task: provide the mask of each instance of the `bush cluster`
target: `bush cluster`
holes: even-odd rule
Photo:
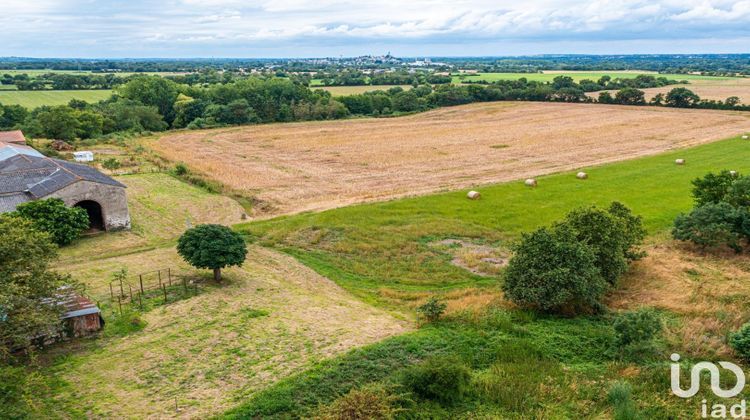
[[[725,170],[718,174],[710,173],[693,181],[693,194],[695,206],[690,213],[680,215],[675,219],[672,235],[677,240],[692,242],[703,250],[714,249],[724,246],[729,247],[739,254],[743,249],[743,242],[750,240],[750,177]]]
[[[750,360],[750,323],[745,323],[739,330],[731,334],[729,338],[729,343],[731,348],[741,357],[746,360]]]
[[[447,404],[455,404],[463,398],[469,387],[471,379],[471,370],[459,358],[451,356],[435,356],[421,363],[410,367],[403,374],[401,381],[405,388],[421,398]]]
[[[635,311],[625,312],[617,315],[613,322],[613,326],[616,338],[615,343],[618,353],[625,358],[632,358],[640,360],[647,357],[654,355],[657,351],[656,339],[662,330],[662,323],[658,313],[651,309],[643,308]]]
[[[10,214],[30,221],[35,228],[41,231],[49,233],[53,242],[59,245],[68,245],[78,238],[89,227],[89,218],[86,210],[78,207],[67,207],[62,199],[54,198],[32,201],[18,205],[16,211]]]
[[[629,209],[620,203],[614,202],[606,211],[592,206],[571,211],[564,220],[548,227],[523,235],[521,241],[513,247],[515,253],[507,268],[503,287],[506,297],[521,306],[534,308],[546,312],[572,314],[599,309],[601,299],[605,292],[616,285],[618,279],[627,269],[629,262],[642,256],[638,247],[646,235],[640,217],[632,215]]]

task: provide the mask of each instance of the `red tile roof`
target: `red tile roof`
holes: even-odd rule
[[[16,130],[14,131],[0,131],[0,142],[5,143],[22,144],[26,144],[26,140],[21,130]]]

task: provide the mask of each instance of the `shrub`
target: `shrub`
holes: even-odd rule
[[[89,225],[89,219],[86,210],[78,207],[67,207],[61,199],[55,198],[49,198],[51,199],[39,200],[21,204],[17,208],[15,214],[22,218],[29,220],[36,229],[49,233],[53,241],[59,245],[65,245],[69,244],[80,237],[81,233],[87,229]]]
[[[115,158],[108,158],[102,162],[102,167],[109,170],[114,170],[118,169],[122,166],[121,165],[120,161]]]
[[[340,397],[328,406],[322,408],[319,413],[318,418],[328,420],[350,420],[365,419],[385,420],[394,418],[398,410],[394,406],[397,397],[392,395],[384,389],[379,387],[370,387],[361,389],[353,389],[347,394]]]
[[[448,305],[442,302],[438,298],[434,297],[430,297],[430,299],[424,304],[420,306],[416,309],[418,313],[424,317],[428,322],[434,322],[440,319],[440,318],[444,313]]]
[[[724,201],[737,208],[746,209],[750,208],[750,177],[746,176],[737,178],[729,187]]]
[[[741,357],[746,360],[750,360],[750,323],[745,323],[739,330],[731,334],[730,335],[729,343],[731,348]]]
[[[627,359],[640,360],[656,354],[658,349],[655,340],[662,330],[662,325],[660,317],[654,310],[648,309],[639,309],[639,310],[618,314],[613,321],[613,327],[615,331],[616,338],[615,343],[617,350],[623,358]]]
[[[742,214],[728,203],[721,202],[719,203],[711,203],[695,208],[688,215],[682,214],[675,219],[672,235],[677,240],[693,242],[704,250],[722,245],[727,245],[738,253],[742,249],[739,243],[739,236],[736,231],[738,226],[743,222]]]
[[[646,236],[646,231],[643,225],[641,216],[636,216],[632,214],[631,210],[620,202],[612,202],[608,210],[609,213],[619,219],[623,226],[622,235],[622,240],[625,246],[625,256],[629,261],[637,260],[644,257],[647,254],[639,249],[639,248]]]
[[[591,247],[596,257],[596,265],[602,276],[609,284],[614,285],[622,274],[626,272],[629,260],[640,256],[636,249],[646,235],[642,227],[641,219],[632,215],[629,209],[620,203],[613,202],[608,212],[594,207],[577,209],[570,212],[562,223],[573,230],[576,236],[577,240]]]
[[[738,179],[739,175],[732,175],[727,169],[717,174],[709,173],[702,178],[698,178],[692,181],[693,187],[692,193],[697,207],[711,203],[718,203],[724,200],[733,182]]]
[[[608,286],[596,266],[596,256],[591,248],[579,241],[574,231],[561,224],[556,229],[542,228],[529,234],[524,234],[520,242],[513,246],[514,255],[511,259],[506,270],[503,288],[506,297],[520,306],[532,308],[547,312],[573,313],[599,307],[601,298]]]
[[[471,379],[470,369],[458,358],[450,356],[439,356],[428,359],[422,363],[409,368],[404,372],[401,382],[405,387],[416,395],[422,398],[448,404],[453,404],[461,400],[465,394]]]
[[[608,392],[607,397],[608,401],[613,405],[614,410],[614,414],[613,416],[615,420],[633,420],[642,418],[635,405],[632,399],[632,388],[630,384],[626,382],[619,381],[612,384]]]
[[[635,343],[653,340],[657,334],[661,332],[662,326],[660,317],[654,310],[648,309],[641,309],[634,311],[619,314],[615,319],[613,324],[616,334],[618,346],[624,346]]]
[[[189,170],[187,166],[183,163],[177,163],[175,166],[174,171],[175,175],[179,176],[183,176],[189,173]]]

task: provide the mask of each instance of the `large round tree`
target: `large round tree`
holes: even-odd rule
[[[247,252],[246,246],[242,236],[225,226],[213,224],[203,224],[187,230],[179,239],[177,247],[178,252],[188,263],[197,268],[212,269],[214,273],[214,279],[217,281],[221,280],[221,269],[230,266],[240,266],[245,260]]]

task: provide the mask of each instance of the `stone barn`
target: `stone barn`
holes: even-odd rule
[[[0,132],[0,139],[7,139],[0,142],[0,213],[13,211],[19,204],[30,201],[49,198],[60,198],[69,206],[76,206],[85,209],[89,216],[91,230],[109,230],[129,229],[131,224],[124,185],[89,166],[46,157],[23,142],[16,136],[12,137]],[[13,138],[13,143],[6,140]]]

